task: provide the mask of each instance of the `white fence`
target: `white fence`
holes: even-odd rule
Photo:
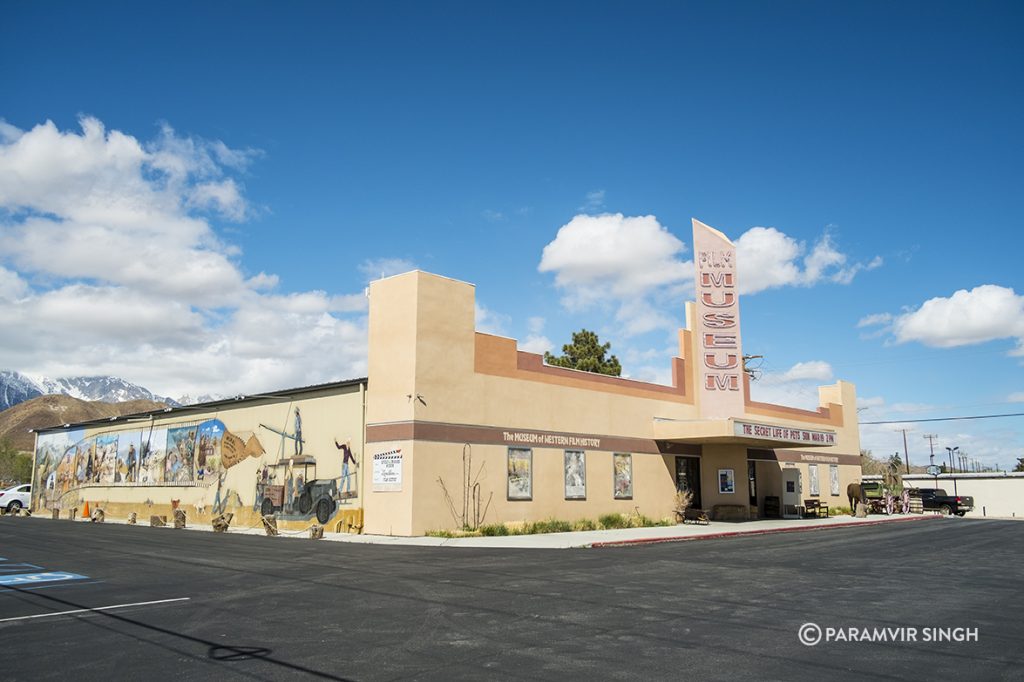
[[[904,486],[922,488],[942,488],[950,495],[968,495],[974,498],[974,510],[967,517],[983,517],[1024,518],[1024,473],[988,472],[986,473],[971,473],[941,474],[937,477],[929,476],[925,474],[903,474]],[[873,475],[864,475],[863,481],[872,481],[881,480],[881,476]]]

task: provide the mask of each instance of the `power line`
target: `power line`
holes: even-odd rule
[[[886,421],[864,421],[858,422],[862,425],[899,424],[906,423],[935,422],[961,420],[970,420],[1009,417],[1017,417],[1024,416],[1024,413],[1011,413],[1007,414],[994,414],[938,418],[916,419],[888,420]]]

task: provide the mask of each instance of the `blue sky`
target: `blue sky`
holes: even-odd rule
[[[112,373],[166,394],[251,391],[360,375],[365,371],[365,303],[361,294],[369,278],[414,266],[477,284],[479,327],[519,339],[532,349],[561,345],[583,325],[611,341],[630,376],[665,382],[684,302],[692,293],[690,217],[696,217],[740,241],[742,277],[757,289],[742,297],[744,351],[766,356],[754,397],[802,406],[814,404],[815,386],[841,377],[857,384],[865,421],[1024,411],[1024,294],[1018,262],[1022,216],[1022,9],[1019,3],[381,3],[370,5],[331,3],[13,3],[5,5],[0,40],[0,322],[11,331],[0,353],[0,367],[51,375]],[[990,464],[1024,455],[1024,421],[1015,419],[907,425],[912,462],[922,462],[928,432]],[[863,428],[863,445],[880,455],[902,450],[902,435],[889,425]]]

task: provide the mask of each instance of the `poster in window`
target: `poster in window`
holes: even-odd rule
[[[719,483],[719,492],[723,494],[730,494],[735,493],[735,477],[733,469],[718,469]]]
[[[373,454],[372,488],[374,492],[402,492],[403,474],[403,455],[401,449],[395,449]]]
[[[586,478],[585,453],[581,451],[564,451],[564,472],[565,500],[586,499]]]
[[[507,458],[507,500],[532,500],[532,451],[528,449],[509,448]]]
[[[632,470],[632,458],[631,454],[613,454],[613,460],[614,482],[614,499],[632,499],[633,495]]]
[[[817,464],[809,464],[809,494],[814,497],[820,496],[819,472]]]
[[[840,494],[839,471],[838,465],[830,465],[829,469],[830,479],[830,494],[836,496]]]

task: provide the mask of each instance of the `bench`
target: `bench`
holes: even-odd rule
[[[828,505],[816,499],[808,499],[804,501],[804,507],[803,518],[828,518],[829,514]]]

